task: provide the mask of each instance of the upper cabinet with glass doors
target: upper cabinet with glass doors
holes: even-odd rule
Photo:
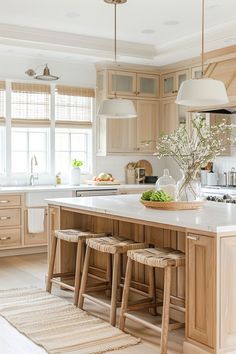
[[[143,98],[159,98],[160,94],[159,83],[159,75],[130,72],[115,70],[108,70],[108,96],[114,96],[116,92],[118,96],[124,97]]]
[[[175,72],[162,75],[161,80],[162,93],[162,97],[165,97],[176,96],[180,87],[181,84],[188,79],[188,70],[184,70],[176,72]]]

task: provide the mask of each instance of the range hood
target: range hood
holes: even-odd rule
[[[188,112],[206,113],[225,114],[235,114],[236,112],[236,101],[232,101],[227,104],[220,106],[202,107],[193,107],[188,110]]]

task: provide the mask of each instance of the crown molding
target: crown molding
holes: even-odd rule
[[[101,38],[56,31],[27,27],[5,24],[0,22],[0,43],[6,45],[6,44],[26,48],[35,48],[53,51],[58,51],[84,55],[91,55],[97,57],[108,58],[112,58],[113,54],[113,39]],[[118,40],[117,43],[118,51],[118,55],[123,57],[140,58],[147,60],[155,59],[156,54],[156,50],[154,46],[147,44],[141,44]]]

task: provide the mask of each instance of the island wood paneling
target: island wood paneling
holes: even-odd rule
[[[221,247],[220,266],[220,284],[222,293],[220,299],[220,348],[229,347],[230,352],[230,346],[236,346],[236,280],[236,238],[225,237],[221,239],[220,249]]]
[[[213,324],[216,324],[216,269],[215,238],[194,234],[192,235],[188,235],[187,247],[188,259],[187,267],[188,277],[188,283],[187,287],[188,291],[187,313],[188,319],[187,333],[188,337],[198,342],[206,345],[209,347],[214,348],[216,344],[215,331]]]

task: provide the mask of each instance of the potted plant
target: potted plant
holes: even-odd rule
[[[73,185],[79,185],[80,183],[81,171],[80,167],[83,166],[83,161],[81,160],[77,160],[76,158],[72,160],[72,164],[71,175],[70,183]]]

